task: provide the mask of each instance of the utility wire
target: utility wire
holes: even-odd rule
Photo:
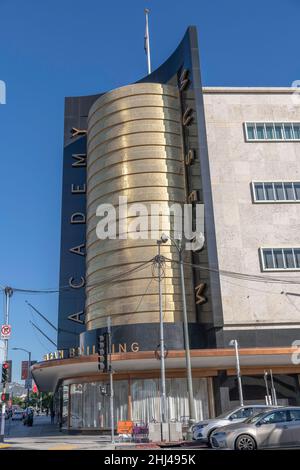
[[[57,344],[42,331],[37,325],[30,320],[31,325],[36,329],[50,342],[56,347],[57,347]]]
[[[27,304],[29,306],[42,318],[57,332],[63,332],[77,336],[79,334],[72,331],[63,329],[62,328],[58,328],[53,324],[40,312],[31,304],[27,301],[25,301]]]
[[[210,267],[192,263],[183,262],[183,264],[193,268],[220,274],[220,275],[234,278],[256,282],[269,283],[289,284],[293,284],[300,285],[300,278],[294,278],[284,279],[270,276],[256,275],[249,274],[236,272],[233,271],[221,270],[214,268],[210,268]],[[180,262],[174,259],[170,259],[165,257],[165,261],[173,263],[180,264]]]
[[[72,290],[72,288],[69,284],[65,286],[62,286],[57,288],[41,289],[34,289],[18,288],[12,287],[12,290],[16,293],[42,294],[60,293],[60,292],[68,290]],[[89,284],[86,284],[86,288],[90,288],[95,287],[109,283],[135,271],[141,267],[153,261],[151,258],[149,261],[143,262],[127,271],[113,276],[109,278],[104,279],[101,281]],[[4,291],[6,288],[1,285],[0,290]]]

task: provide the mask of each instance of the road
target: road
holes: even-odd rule
[[[116,448],[111,444],[108,436],[100,436],[66,435],[58,430],[57,425],[52,425],[50,421],[50,417],[44,416],[35,416],[33,425],[32,427],[24,426],[22,421],[18,421],[6,420],[5,439],[4,443],[0,445],[0,450],[93,450],[106,449],[108,450]]]
[[[18,421],[6,420],[5,439],[3,444],[0,443],[0,450],[116,450],[126,449],[129,450],[146,448],[153,449],[161,449],[153,443],[147,444],[139,444],[120,442],[116,439],[116,444],[111,444],[110,440],[110,436],[94,435],[70,435],[60,432],[56,424],[52,425],[50,417],[44,416],[34,416],[33,427],[24,426],[22,421]],[[196,447],[199,451],[207,446],[200,445]],[[190,450],[194,447],[186,447],[185,450]],[[176,449],[184,450],[182,447]],[[175,448],[171,447],[172,451]]]

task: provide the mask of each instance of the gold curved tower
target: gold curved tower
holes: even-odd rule
[[[142,203],[149,209],[151,204],[165,203],[169,206],[175,203],[183,204],[186,200],[182,139],[181,115],[178,91],[176,87],[148,83],[131,85],[114,90],[100,97],[91,108],[88,121],[87,186],[87,247],[86,298],[86,326],[88,330],[107,326],[107,316],[111,317],[113,325],[159,322],[158,293],[158,283],[151,263],[144,267],[140,264],[151,260],[157,253],[156,239],[131,239],[120,239],[119,235],[124,236],[124,229],[118,230],[115,239],[99,240],[96,230],[100,217],[96,215],[97,208],[103,204],[111,204],[118,209],[119,197],[127,197],[128,209],[132,203]],[[164,322],[182,321],[182,309],[177,250],[168,242],[161,247],[161,254],[173,262],[166,262],[163,281],[163,300]],[[196,321],[191,268],[187,268],[185,274],[189,321]],[[162,222],[161,231],[174,231],[173,223],[169,219]],[[132,214],[128,213],[126,220],[130,230],[135,220]],[[142,220],[150,226],[151,218],[141,212]],[[150,235],[142,223],[140,229],[140,235]],[[132,271],[140,266],[140,270]]]

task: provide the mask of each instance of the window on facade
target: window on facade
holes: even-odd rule
[[[269,122],[264,123],[260,122],[255,123],[245,123],[246,135],[248,141],[263,140],[273,140],[286,141],[300,140],[300,123],[295,123],[289,122],[285,123]]]
[[[293,201],[300,201],[300,182],[253,182],[253,193],[255,202],[266,201],[276,202]]]
[[[289,270],[287,269],[296,270],[300,270],[300,248],[264,248],[259,251],[261,251],[261,255],[263,270]]]

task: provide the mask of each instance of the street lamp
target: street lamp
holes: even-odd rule
[[[166,388],[165,365],[165,355],[164,332],[163,314],[162,303],[162,290],[161,279],[162,275],[161,271],[161,266],[163,261],[163,257],[161,255],[161,244],[167,241],[162,239],[157,240],[158,252],[157,258],[158,270],[159,296],[159,308],[160,316],[159,314],[160,324],[160,349],[161,371],[161,440],[164,441],[164,435],[163,424],[167,422],[166,417],[167,413],[166,398]]]
[[[194,398],[193,390],[192,373],[189,338],[188,323],[185,287],[184,274],[183,257],[183,253],[184,247],[179,239],[179,244],[170,236],[162,233],[161,239],[163,243],[167,243],[168,238],[176,248],[178,252],[179,257],[180,271],[181,289],[182,293],[183,313],[184,336],[185,348],[185,352],[187,375],[187,386],[188,390],[189,410],[189,420],[191,426],[196,420],[196,414]]]
[[[23,348],[17,348],[15,347],[11,349],[13,350],[17,350],[26,352],[28,355],[27,375],[27,407],[29,407],[30,386],[30,375],[31,357],[31,352]]]
[[[239,356],[238,341],[235,339],[234,339],[229,342],[229,346],[233,347],[235,348],[236,362],[236,368],[238,384],[239,396],[240,406],[243,406],[243,394],[241,377],[240,364]]]

